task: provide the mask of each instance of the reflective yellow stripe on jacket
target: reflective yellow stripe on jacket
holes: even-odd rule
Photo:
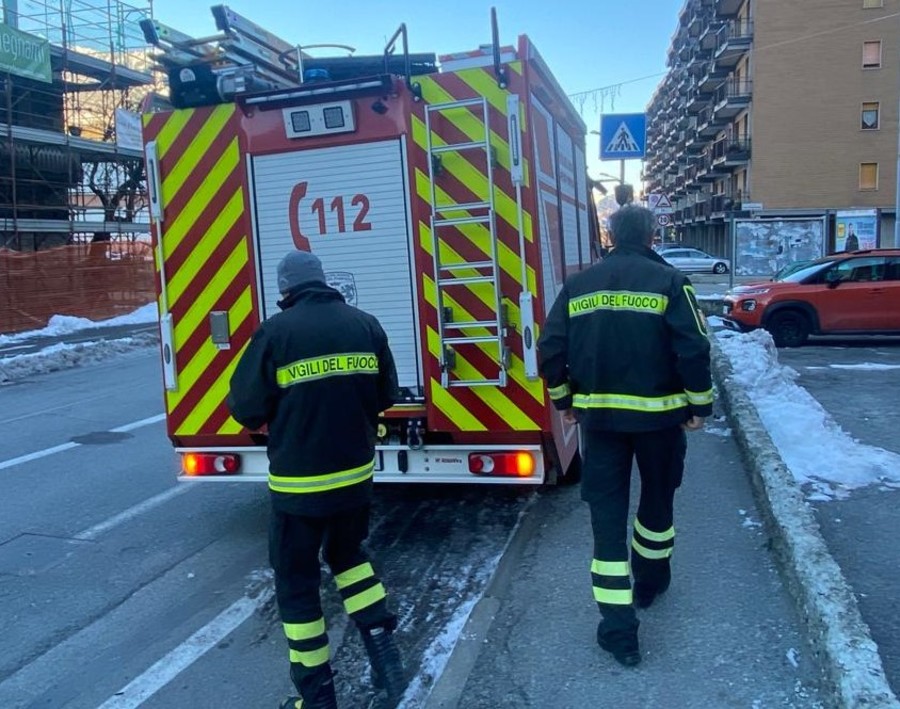
[[[569,299],[569,317],[575,317],[602,310],[615,311],[627,311],[660,315],[664,314],[668,305],[668,297],[662,294],[647,292],[613,291],[599,291]]]
[[[551,399],[555,401],[562,399],[571,394],[571,389],[568,383],[565,383],[559,386],[548,388],[548,392]]]
[[[684,394],[678,394],[662,397],[644,397],[621,394],[613,394],[596,393],[592,394],[575,394],[573,403],[575,407],[589,409],[614,409],[655,413],[671,411],[688,406],[688,397]]]
[[[714,401],[714,393],[712,388],[703,392],[694,392],[686,390],[685,393],[690,404],[699,406],[702,405],[712,404]]]
[[[374,476],[374,460],[364,465],[356,468],[323,475],[287,477],[269,473],[269,488],[273,491],[285,493],[318,493],[341,488],[360,483]]]
[[[284,388],[310,381],[336,376],[359,374],[377,374],[379,370],[379,364],[377,356],[373,353],[346,353],[299,360],[288,365],[278,368],[276,372],[276,380],[279,387]]]

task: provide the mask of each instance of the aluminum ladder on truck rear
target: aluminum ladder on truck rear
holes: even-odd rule
[[[505,341],[506,325],[500,283],[496,219],[494,200],[493,157],[490,139],[489,106],[487,98],[482,97],[425,106],[425,113],[431,206],[431,229],[437,308],[442,387],[506,386],[509,354]],[[488,199],[482,202],[438,204],[435,169],[442,154],[470,152],[483,151],[485,155]],[[440,230],[478,224],[488,226],[490,243],[489,260],[443,262],[440,250]],[[454,110],[467,110],[480,106],[484,139],[463,143],[435,145],[432,132],[432,119],[435,115]],[[454,289],[472,284],[487,284],[491,289],[494,319],[482,321],[453,321],[450,309],[445,306],[445,292],[452,297]],[[497,365],[496,375],[470,379],[451,379],[455,360],[454,345],[487,345],[488,354]],[[476,329],[487,330],[489,334],[479,335],[467,334]],[[460,212],[468,213],[463,216],[447,216]],[[461,271],[471,272],[475,275],[459,275]]]

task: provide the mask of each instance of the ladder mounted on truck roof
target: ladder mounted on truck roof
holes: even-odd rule
[[[219,34],[195,38],[154,19],[143,19],[140,24],[147,42],[161,51],[152,55],[157,69],[166,72],[169,78],[173,104],[180,108],[231,101],[236,94],[288,89],[312,81],[345,81],[350,79],[397,74],[404,76],[408,88],[418,98],[421,92],[411,77],[438,71],[437,58],[435,53],[409,54],[405,24],[393,35],[382,55],[354,56],[355,48],[341,44],[293,44],[273,34],[225,5],[216,5],[211,8]],[[312,57],[305,49],[337,48],[346,52],[346,56]],[[402,53],[397,51],[398,40],[402,40]]]

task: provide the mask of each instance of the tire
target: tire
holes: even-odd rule
[[[582,461],[580,452],[576,452],[565,474],[558,479],[558,485],[565,486],[577,484],[581,481],[582,471]]]
[[[720,275],[728,272],[728,268],[726,264],[721,262],[717,262],[719,263],[715,263],[712,270],[714,274]]]
[[[771,317],[765,326],[772,336],[776,346],[788,348],[802,346],[807,341],[812,329],[809,317],[799,310],[786,310],[778,312]]]

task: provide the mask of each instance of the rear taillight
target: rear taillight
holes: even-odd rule
[[[525,451],[513,451],[509,452],[479,453],[471,453],[468,458],[469,470],[471,474],[482,475],[520,477],[529,477],[533,475],[535,470],[535,460],[532,453]]]
[[[182,464],[184,473],[189,476],[220,475],[237,474],[240,470],[240,456],[233,454],[195,453],[187,453],[182,456]]]

